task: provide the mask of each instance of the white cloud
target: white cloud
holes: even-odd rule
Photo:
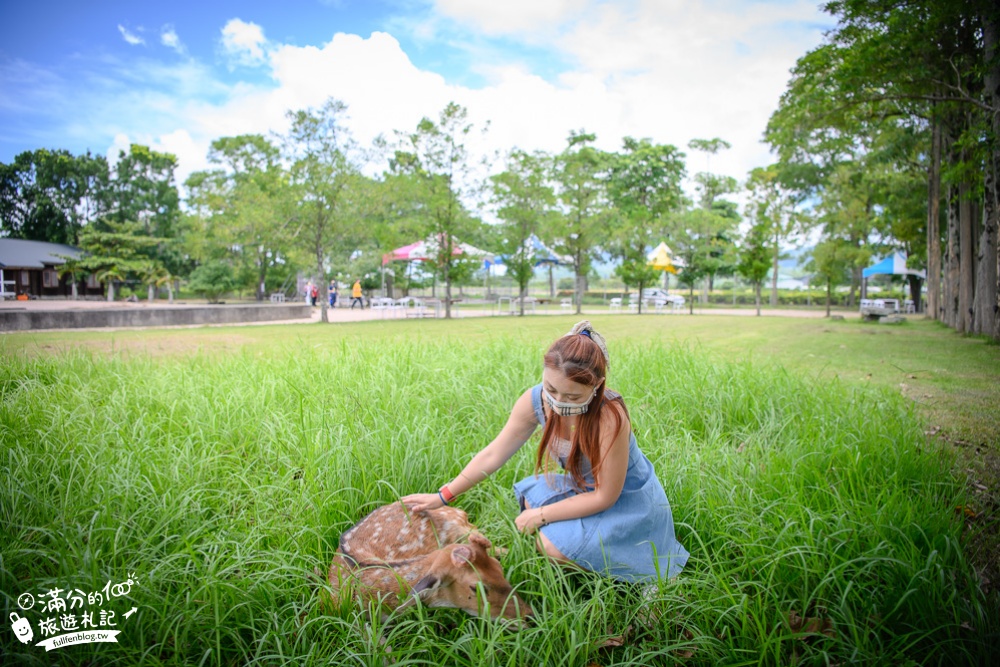
[[[182,44],[178,35],[173,27],[168,25],[162,28],[160,38],[162,44],[174,50],[180,54],[185,54],[185,49],[183,44]]]
[[[222,45],[225,52],[238,64],[252,66],[262,64],[265,60],[265,47],[267,43],[263,29],[258,24],[245,22],[237,18],[228,21],[222,30]]]
[[[134,46],[137,45],[144,45],[145,43],[144,39],[138,35],[130,31],[122,25],[118,23],[117,27],[123,38],[127,43]]]
[[[601,148],[618,149],[624,136],[646,137],[687,151],[690,174],[709,169],[706,156],[686,148],[692,138],[722,137],[734,147],[711,158],[710,170],[743,179],[750,169],[772,161],[760,137],[797,57],[820,42],[820,13],[811,0],[749,5],[728,0],[710,5],[654,1],[584,7],[569,0],[535,11],[531,4],[512,3],[548,23],[553,58],[574,64],[558,76],[546,78],[533,68],[529,52],[514,51],[487,64],[470,63],[488,82],[476,89],[449,83],[442,75],[417,67],[392,35],[378,31],[367,37],[337,33],[326,45],[300,46],[268,42],[261,27],[235,18],[222,29],[222,44],[227,54],[243,63],[270,67],[269,84],[223,86],[206,71],[178,70],[173,78],[168,71],[156,79],[191,95],[150,94],[135,104],[136,114],[154,114],[155,128],[136,119],[129,126],[132,139],[176,153],[179,159],[178,182],[195,170],[205,168],[208,144],[217,137],[286,130],[286,111],[320,106],[330,95],[348,103],[349,125],[362,145],[381,133],[391,138],[393,130],[412,131],[422,116],[435,118],[449,100],[464,105],[477,126],[492,121],[487,137],[468,142],[483,154],[515,147],[561,151],[571,130],[582,129],[597,133]],[[492,31],[516,31],[521,14],[505,14],[491,5],[467,21],[492,24]],[[439,10],[451,12],[444,20],[461,18],[463,10],[455,1],[439,0]]]
[[[561,25],[564,21],[575,17],[586,8],[589,0],[505,0],[501,2],[494,0],[435,0],[434,5],[438,13],[444,16],[470,25],[481,32],[492,35],[543,31]]]
[[[821,41],[821,13],[811,0],[797,0],[786,3],[746,3],[733,0],[711,3],[647,2],[594,4],[590,9],[577,12],[552,41],[554,53],[575,65],[549,84],[522,70],[496,66],[490,86],[469,93],[470,100],[485,100],[477,109],[489,110],[497,134],[506,134],[511,143],[532,143],[560,151],[569,130],[583,128],[596,133],[602,148],[618,149],[623,136],[649,137],[658,142],[673,144],[688,153],[688,170],[691,174],[708,169],[704,155],[686,149],[691,138],[722,137],[734,147],[712,158],[710,170],[742,178],[751,168],[771,162],[766,146],[760,143],[768,118],[776,106],[796,59]]]

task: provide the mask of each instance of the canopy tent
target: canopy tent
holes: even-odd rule
[[[436,259],[439,247],[438,240],[433,237],[403,246],[383,255],[382,261],[383,267],[392,261],[432,261]],[[453,239],[452,244],[452,256],[458,256],[492,258],[491,253]]]
[[[533,260],[534,266],[547,265],[569,265],[573,263],[572,257],[564,255],[559,255],[546,246],[536,235],[532,234],[525,241],[524,246],[527,256]],[[498,256],[492,260],[492,264],[506,264],[506,256]]]
[[[863,270],[862,276],[866,279],[874,275],[881,275],[885,274],[896,275],[911,275],[916,276],[922,279],[926,279],[926,272],[907,268],[906,263],[906,258],[900,253],[897,252],[892,255],[883,259],[877,263]]]
[[[665,242],[661,242],[658,246],[651,251],[647,256],[647,264],[656,270],[663,271],[663,289],[669,289],[669,274],[677,274],[679,270],[683,269],[686,265],[683,259],[675,256],[673,252]]]
[[[531,234],[525,241],[523,248],[532,260],[535,267],[546,265],[549,271],[550,297],[555,297],[555,290],[553,272],[553,267],[560,265],[573,265],[572,257],[556,253],[544,244],[535,234]],[[502,265],[506,264],[506,259],[510,256],[497,256],[492,260],[492,264]],[[491,262],[487,261],[485,265],[489,271]]]
[[[433,235],[424,240],[409,244],[393,250],[382,257],[381,288],[383,295],[385,294],[385,276],[386,266],[393,261],[434,261],[438,259],[439,244],[440,238]],[[486,262],[493,260],[493,254],[452,238],[452,257],[482,258]]]
[[[686,265],[682,259],[674,257],[672,250],[667,246],[665,242],[661,242],[654,250],[647,255],[647,264],[655,269],[675,274]]]
[[[861,299],[867,298],[867,283],[869,278],[876,275],[897,275],[906,276],[908,280],[911,294],[911,301],[915,304],[916,312],[923,312],[923,307],[921,293],[920,280],[926,280],[926,271],[910,269],[906,267],[906,259],[901,253],[896,252],[862,271],[862,286]]]

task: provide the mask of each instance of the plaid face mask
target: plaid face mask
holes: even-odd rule
[[[563,402],[557,401],[543,388],[542,392],[550,408],[557,414],[564,417],[584,414],[588,411],[589,405],[598,390],[595,388],[594,392],[590,398],[585,402],[579,404],[575,403]]]

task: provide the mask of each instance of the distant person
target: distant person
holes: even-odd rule
[[[317,304],[318,294],[318,288],[316,285],[312,285],[310,294],[311,298],[311,304],[314,308]]]
[[[336,304],[338,293],[338,287],[337,283],[335,279],[331,279],[330,284],[328,289],[328,293],[329,307],[334,308]]]
[[[356,303],[363,309],[364,305],[362,297],[362,288],[360,283],[360,279],[356,279],[352,287],[352,300],[350,308],[352,311]]]
[[[307,283],[304,289],[305,303],[310,306],[312,299],[312,294],[313,284],[311,280],[307,282]]]

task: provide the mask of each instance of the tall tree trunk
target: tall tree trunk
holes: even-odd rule
[[[257,301],[264,301],[266,294],[266,283],[265,285],[267,268],[266,258],[262,257],[259,260],[259,265],[260,269],[258,275],[258,282],[257,280],[258,288],[256,297]]]
[[[450,262],[445,262],[443,269],[443,276],[445,284],[445,293],[444,297],[445,301],[445,319],[451,319],[451,278],[449,268]]]
[[[826,287],[826,317],[829,318],[831,314],[832,283],[828,279]]]
[[[972,324],[975,274],[974,249],[976,208],[971,196],[971,186],[967,183],[960,183],[959,188],[960,203],[959,216],[959,296],[957,324],[956,329],[961,333],[970,333],[973,328]]]
[[[943,309],[942,320],[947,326],[958,329],[959,297],[960,267],[959,259],[960,245],[959,202],[958,187],[949,184],[947,195],[947,228],[946,247],[944,259],[943,294],[944,300],[942,305]]]
[[[983,30],[984,62],[988,64],[984,78],[985,98],[994,110],[992,117],[993,150],[989,151],[985,174],[985,220],[984,229],[992,229],[992,258],[989,252],[989,243],[982,260],[993,264],[992,299],[992,330],[987,330],[984,326],[983,332],[1000,341],[1000,144],[1000,81],[1000,61],[998,51],[1000,47],[1000,12],[994,4],[993,12],[986,12],[982,18]],[[983,289],[984,285],[980,283],[979,288]]]
[[[975,283],[973,329],[974,333],[992,336],[996,325],[997,277],[996,218],[988,209],[984,221],[981,226],[976,263],[978,268]],[[991,178],[988,174],[985,182],[989,188]]]
[[[928,211],[927,234],[927,316],[936,319],[941,319],[941,259],[940,226],[940,207],[941,181],[940,177],[941,157],[941,124],[935,117],[932,121],[932,135],[931,160],[928,172]]]
[[[910,298],[913,302],[916,314],[924,311],[921,305],[921,294],[922,280],[917,275],[908,275],[906,277],[909,289]]]
[[[316,251],[317,269],[314,287],[318,291],[320,285],[324,283],[325,273],[323,266],[322,225],[318,225],[319,228],[316,239]],[[328,323],[327,300],[318,295],[316,299],[320,302],[321,312],[321,322]]]
[[[576,252],[575,263],[575,288],[576,314],[579,315],[582,313],[583,284],[583,256],[582,251],[578,249]]]
[[[779,261],[780,249],[779,245],[780,237],[776,232],[775,237],[775,243],[772,267],[772,279],[771,286],[770,305],[773,307],[777,305],[777,288]]]

